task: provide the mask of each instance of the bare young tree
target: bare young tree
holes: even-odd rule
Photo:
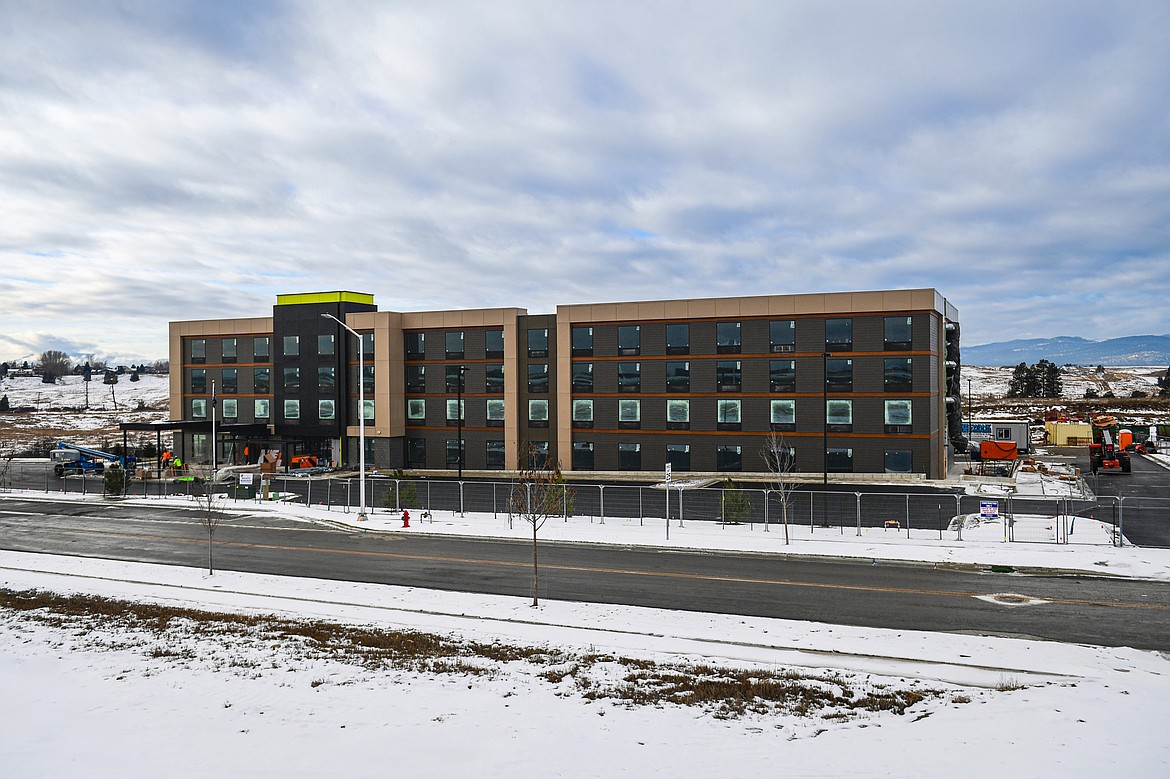
[[[562,479],[559,462],[550,465],[548,458],[534,448],[529,451],[528,466],[520,470],[510,495],[510,512],[528,522],[532,529],[533,551],[533,608],[538,606],[539,581],[538,570],[538,532],[549,517],[559,515],[563,509],[565,497],[565,487]]]
[[[761,455],[771,476],[770,490],[779,496],[782,512],[786,545],[790,543],[789,526],[789,516],[793,495],[797,488],[797,483],[793,477],[795,470],[795,458],[793,449],[787,445],[782,435],[773,431],[769,435],[761,451]]]
[[[206,531],[208,536],[208,569],[209,575],[214,575],[213,556],[213,546],[214,536],[224,516],[222,502],[217,498],[223,498],[214,492],[214,485],[210,482],[206,482],[200,491],[196,492],[195,497],[198,508],[197,512],[200,523]]]

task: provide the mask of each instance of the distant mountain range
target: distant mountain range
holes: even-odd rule
[[[1096,341],[1075,337],[1063,336],[1047,339],[1024,339],[973,346],[961,346],[961,358],[964,365],[999,366],[1016,365],[1022,362],[1033,364],[1045,359],[1057,364],[1124,366],[1153,366],[1170,365],[1170,335],[1139,335]]]

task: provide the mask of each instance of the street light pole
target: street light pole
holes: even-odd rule
[[[457,389],[457,458],[458,480],[462,482],[463,458],[463,441],[462,437],[463,419],[463,411],[462,394],[464,385],[465,365],[460,365]]]
[[[364,344],[361,335],[334,315],[327,313],[321,313],[322,317],[331,319],[357,338],[359,349],[359,369],[358,373],[359,393],[359,486],[360,492],[358,521],[367,521],[366,503],[365,426],[364,403]]]
[[[827,400],[828,390],[827,359],[832,356],[831,353],[823,352],[822,356],[823,360],[823,368],[822,373],[823,383],[823,484],[827,487],[827,462],[828,450],[827,439],[828,417]]]

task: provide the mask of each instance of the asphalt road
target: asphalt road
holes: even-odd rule
[[[1116,472],[1102,472],[1095,478],[1088,474],[1085,479],[1099,496],[1123,497],[1122,530],[1128,540],[1138,546],[1170,547],[1170,470],[1142,455],[1134,454],[1131,459],[1132,471],[1128,474]],[[1087,453],[1079,463],[1083,473],[1090,474]]]
[[[576,545],[541,544],[541,597],[546,598],[785,618],[848,625],[1032,637],[1063,641],[1170,650],[1170,584],[1108,579],[963,572],[919,567],[786,558],[775,556],[680,552]],[[531,545],[513,542],[363,533],[261,516],[228,519],[216,534],[215,565],[224,569],[531,597]],[[193,513],[186,509],[28,501],[12,496],[0,498],[0,548],[191,566],[206,565],[207,537]],[[1011,593],[1045,601],[1037,605],[1008,605],[979,598],[999,593]]]

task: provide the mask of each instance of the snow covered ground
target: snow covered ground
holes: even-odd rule
[[[524,599],[223,572],[20,553],[0,553],[0,588],[93,594],[172,607],[361,625],[380,630],[415,630],[453,640],[562,652],[567,665],[551,667],[526,660],[476,660],[423,667],[357,664],[260,627],[214,630],[185,618],[131,623],[114,619],[55,619],[51,612],[0,610],[0,690],[0,761],[5,776],[488,776],[887,776],[905,774],[956,776],[1163,777],[1170,774],[1170,747],[1163,734],[1170,664],[1158,653],[973,636],[838,627],[824,624],[549,601],[533,610]],[[717,668],[759,673],[790,670],[837,691],[925,696],[900,714],[815,707],[803,716],[791,708],[722,719],[708,708],[587,696],[651,664],[673,669]],[[591,668],[592,688],[577,683]]]
[[[130,382],[128,374],[121,376],[117,385],[104,385],[99,376],[89,383],[89,406],[86,410],[86,384],[80,376],[65,376],[52,385],[43,384],[39,377],[9,377],[0,381],[0,396],[6,396],[13,411],[0,415],[0,455],[22,451],[35,441],[46,437],[100,447],[110,441],[121,442],[120,424],[124,422],[144,422],[164,419],[168,417],[169,381],[167,376],[143,374],[138,382]]]
[[[1159,390],[1155,381],[1165,375],[1167,366],[1106,367],[1105,372],[1097,373],[1095,366],[1062,366],[1063,397],[1070,399],[1083,398],[1086,390],[1092,387],[1100,396],[1110,391],[1120,398],[1129,398],[1134,391],[1142,391],[1153,395]],[[968,391],[968,379],[971,379],[970,392],[976,399],[999,398],[1006,397],[1014,367],[977,366],[963,365],[960,372],[963,393]]]

